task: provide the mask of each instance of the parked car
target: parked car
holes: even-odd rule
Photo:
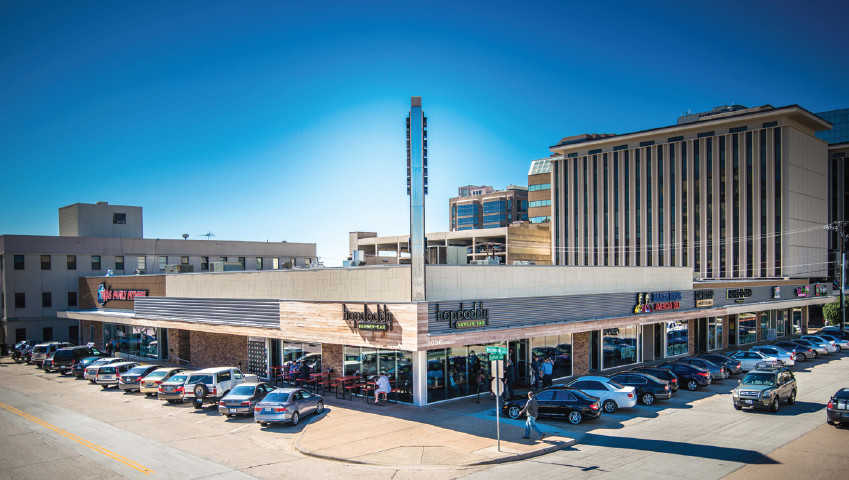
[[[676,360],[676,363],[684,363],[707,370],[711,373],[712,381],[720,381],[730,377],[731,373],[724,365],[714,363],[706,359],[702,358],[686,357],[688,358],[681,358]]]
[[[95,379],[95,383],[101,386],[104,390],[114,385],[118,385],[120,376],[121,376],[139,364],[136,362],[131,362],[121,361],[99,367]]]
[[[799,344],[803,345],[808,346],[814,350],[816,354],[815,358],[821,355],[828,355],[829,353],[828,349],[823,345],[816,342],[809,341],[809,340],[800,339],[793,340],[793,342]]]
[[[772,345],[795,353],[797,362],[804,361],[808,359],[816,358],[817,354],[815,350],[809,346],[803,345],[796,342],[782,341],[780,342],[776,342]]]
[[[75,363],[71,367],[71,374],[78,378],[83,378],[85,374],[85,369],[89,366],[94,362],[102,359],[105,357],[99,357],[94,356],[90,357],[86,357]]]
[[[94,347],[82,346],[76,346],[74,347],[68,347],[57,350],[53,357],[53,361],[52,368],[58,370],[60,374],[64,374],[72,370],[73,366],[85,358],[90,357],[100,357],[105,354]]]
[[[742,373],[742,365],[739,360],[733,359],[728,356],[721,354],[703,354],[698,356],[698,358],[702,358],[711,362],[717,365],[725,366],[731,375],[738,375]]]
[[[769,408],[773,412],[778,412],[781,401],[785,401],[792,406],[795,402],[797,393],[797,383],[792,371],[787,367],[776,367],[751,370],[741,381],[739,385],[732,391],[732,397],[734,408],[738,410],[745,408]]]
[[[795,365],[796,359],[796,354],[783,348],[771,345],[764,345],[760,346],[751,347],[751,351],[755,351],[763,354],[767,356],[775,357],[783,362],[787,366],[791,367]]]
[[[276,388],[264,382],[252,383],[245,382],[237,386],[221,399],[218,409],[220,413],[230,417],[239,414],[252,414],[255,406],[271,392]]]
[[[61,348],[69,347],[74,345],[67,342],[47,342],[39,344],[33,346],[31,360],[27,363],[34,363],[41,368],[41,364],[46,358],[48,353],[52,353]]]
[[[709,371],[692,365],[671,362],[658,366],[669,370],[677,375],[681,384],[685,386],[690,391],[694,391],[701,387],[707,386],[711,384],[712,378]]]
[[[196,410],[202,408],[205,403],[216,403],[237,385],[249,381],[258,382],[257,375],[244,376],[238,368],[230,367],[215,367],[202,370],[191,372],[186,383],[183,401],[191,401]]]
[[[644,373],[651,375],[662,380],[666,380],[668,382],[673,393],[679,390],[679,380],[676,374],[670,370],[662,368],[648,367],[642,366],[644,367],[637,367],[631,370],[631,372]]]
[[[121,389],[127,391],[140,391],[141,380],[149,374],[160,367],[156,365],[138,365],[127,371],[119,377],[118,386]]]
[[[289,422],[296,426],[302,416],[313,412],[320,415],[324,410],[324,402],[321,396],[299,388],[276,388],[254,407],[254,421],[264,426],[274,423],[282,423]]]
[[[836,353],[839,347],[831,340],[827,340],[821,337],[812,335],[804,335],[800,337],[800,340],[806,340],[820,346],[825,347],[828,353]]]
[[[822,329],[819,333],[826,334],[849,340],[849,327],[847,327],[847,330],[840,330],[839,326],[827,326]]]
[[[624,372],[610,376],[611,380],[622,385],[634,387],[638,401],[648,406],[653,405],[657,398],[664,399],[669,399],[673,395],[668,381],[660,379],[649,374],[632,372]]]
[[[579,390],[563,386],[553,386],[539,392],[535,396],[538,406],[538,416],[565,418],[571,423],[578,426],[585,418],[593,419],[598,418],[601,414],[601,408],[599,399]],[[521,417],[520,413],[528,399],[525,397],[512,399],[505,402],[502,407],[503,414],[517,420]]]
[[[158,400],[164,400],[168,403],[183,403],[184,397],[185,383],[189,376],[189,372],[182,372],[172,376],[166,381],[159,385],[157,396]]]
[[[45,359],[41,362],[41,367],[43,371],[48,372],[52,371],[53,359],[53,357],[55,353],[55,351],[51,352],[48,352]]]
[[[838,353],[845,349],[849,350],[849,340],[845,339],[845,338],[834,335],[827,333],[821,332],[818,336],[826,340],[831,340],[837,348]]]
[[[842,388],[835,393],[829,400],[827,404],[827,423],[830,425],[834,425],[838,423],[849,423],[849,388]]]
[[[756,351],[739,351],[731,355],[731,357],[740,361],[742,365],[742,371],[747,372],[757,368],[758,362],[771,361],[778,361],[778,357],[768,356]]]
[[[124,359],[116,357],[109,357],[105,358],[102,358],[95,361],[88,365],[85,370],[84,378],[88,380],[92,383],[95,383],[96,378],[99,368],[105,365],[107,365],[125,361]]]
[[[637,402],[635,388],[630,386],[624,386],[606,377],[596,376],[584,376],[576,379],[566,385],[575,389],[580,390],[590,396],[597,397],[600,401],[603,409],[605,413],[613,413],[619,408],[627,408],[634,407]]]
[[[140,392],[148,396],[157,394],[159,390],[159,386],[177,374],[185,371],[185,368],[175,367],[166,367],[162,368],[159,368],[146,375],[140,382],[139,386]]]

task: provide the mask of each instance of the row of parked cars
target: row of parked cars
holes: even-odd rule
[[[29,342],[21,342],[13,349],[21,354],[18,358],[33,364],[48,372],[56,371],[62,375],[69,374],[82,378],[105,389],[116,387],[127,392],[137,392],[150,396],[154,396],[167,403],[178,403],[189,402],[198,410],[209,404],[216,405],[220,413],[229,417],[237,415],[253,415],[255,421],[265,426],[275,423],[287,422],[297,425],[304,415],[323,412],[325,407],[322,396],[300,388],[278,388],[259,380],[256,375],[245,375],[236,367],[219,367],[200,370],[144,364],[118,357],[110,357],[93,346],[72,346],[66,343],[54,342],[33,345]],[[24,351],[31,352],[28,356]]]
[[[804,335],[792,341],[781,341],[768,345],[755,346],[746,351],[738,351],[727,355],[713,353],[678,359],[655,366],[643,366],[606,376],[582,376],[563,385],[555,385],[536,393],[539,416],[564,418],[576,425],[587,419],[596,419],[603,413],[614,413],[617,409],[634,407],[638,403],[651,406],[659,399],[668,399],[681,388],[694,391],[718,381],[746,373],[732,393],[732,401],[735,409],[752,408],[767,408],[776,413],[781,403],[794,404],[798,390],[795,377],[791,368],[797,363],[849,349],[849,334],[833,327],[828,327],[817,335]],[[849,422],[849,389],[841,389],[828,404],[828,420],[830,424],[842,421]],[[515,419],[520,417],[527,398],[521,397],[505,401],[502,408],[504,414]]]

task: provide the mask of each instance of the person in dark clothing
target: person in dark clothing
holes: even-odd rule
[[[304,361],[299,372],[299,379],[302,387],[307,385],[310,377],[311,371],[309,364],[305,361]]]
[[[536,426],[535,420],[538,415],[538,404],[532,389],[528,393],[528,401],[519,414],[526,414],[526,420],[525,435],[522,437],[529,440],[531,428],[540,435],[540,442],[544,439],[545,435],[537,425]]]
[[[535,353],[532,358],[531,367],[531,379],[530,383],[531,389],[535,390],[538,388],[541,378],[540,361],[538,356]]]
[[[515,368],[512,361],[508,358],[506,361],[505,376],[505,391],[504,389],[505,398],[508,399],[513,396],[513,383],[515,375]]]

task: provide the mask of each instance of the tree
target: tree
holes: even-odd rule
[[[823,315],[826,325],[840,325],[840,310],[839,299],[833,302],[823,306]],[[844,308],[849,309],[849,300],[844,301]]]

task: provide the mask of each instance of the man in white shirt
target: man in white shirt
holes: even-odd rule
[[[391,386],[388,377],[384,371],[380,371],[380,376],[376,382],[375,395],[375,405],[379,405],[379,395],[382,393],[384,397],[384,400],[388,401],[388,395],[391,391]]]

